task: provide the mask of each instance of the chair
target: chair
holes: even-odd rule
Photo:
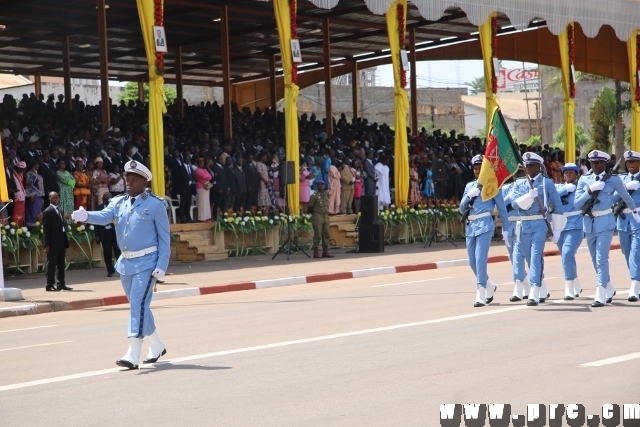
[[[191,201],[190,211],[190,215],[193,221],[197,221],[197,198],[196,196],[192,196]]]
[[[176,212],[179,207],[180,203],[179,199],[173,199],[168,196],[165,196],[164,201],[166,208],[171,210],[171,217],[174,224],[177,223]]]

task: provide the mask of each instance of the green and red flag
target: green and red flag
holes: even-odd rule
[[[517,172],[520,161],[520,156],[515,146],[508,128],[501,113],[500,109],[497,107],[493,110],[491,125],[488,131],[487,138],[487,145],[478,179],[478,182],[483,185],[481,194],[483,202],[496,196],[504,182]]]

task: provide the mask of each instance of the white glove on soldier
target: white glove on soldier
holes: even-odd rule
[[[165,272],[162,270],[157,268],[152,272],[152,276],[154,276],[157,280],[161,280],[165,275]]]
[[[503,237],[503,241],[504,241],[507,248],[511,247],[508,239],[509,232],[507,231],[503,231],[502,233]]]
[[[88,219],[88,214],[84,207],[80,206],[80,208],[72,213],[71,218],[76,221],[81,222],[86,222]]]
[[[538,192],[535,188],[531,188],[529,191],[529,195],[532,199],[536,199],[534,198],[538,197]]]
[[[567,193],[571,193],[575,191],[576,189],[576,185],[568,183],[564,185],[565,190],[566,188]],[[640,182],[639,183],[640,185]]]
[[[589,189],[592,191],[590,192],[601,191],[603,190],[605,186],[605,182],[601,181],[599,181],[592,183],[589,187]]]
[[[637,223],[640,223],[640,214],[639,214],[636,212],[635,212],[632,214],[634,219]]]
[[[476,187],[474,187],[474,188],[470,190],[467,194],[467,195],[469,198],[473,198],[479,196],[480,194],[480,189],[479,189]]]
[[[639,189],[640,187],[640,181],[638,181],[634,180],[627,183],[625,185],[628,191],[634,191]]]
[[[552,239],[553,243],[557,244],[559,240],[560,236],[560,232],[558,231],[554,231],[553,234]]]

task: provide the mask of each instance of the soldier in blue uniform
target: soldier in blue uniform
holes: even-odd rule
[[[615,221],[612,209],[614,195],[616,191],[619,197],[626,203],[635,221],[640,223],[640,216],[636,211],[636,206],[619,177],[615,175],[610,176],[606,181],[602,180],[605,174],[606,163],[610,158],[609,154],[595,150],[587,154],[592,166],[592,172],[584,175],[579,179],[575,193],[574,205],[576,209],[581,209],[588,200],[592,198],[592,193],[597,192],[597,201],[593,206],[592,212],[593,218],[587,215],[583,215],[583,229],[586,235],[588,247],[597,276],[596,295],[591,307],[601,307],[610,302],[615,294],[615,288],[610,284],[609,263],[609,252],[615,226]]]
[[[531,287],[528,297],[527,306],[537,306],[541,297],[544,301],[547,296],[546,289],[541,291],[544,265],[543,254],[548,228],[545,215],[551,213],[551,205],[555,214],[562,214],[564,210],[559,196],[552,180],[543,176],[540,172],[543,161],[542,157],[534,153],[525,153],[523,157],[527,174],[533,183],[533,189],[526,178],[516,180],[511,192],[512,205],[519,220],[516,229],[516,238],[514,250],[514,259],[518,260],[524,256],[529,266],[529,280]],[[517,286],[510,301],[519,301],[522,295],[524,275],[524,266],[517,262],[514,265],[514,280]],[[554,243],[558,240],[561,230],[554,230],[553,237]],[[542,213],[536,201],[540,195],[544,212]]]
[[[555,185],[564,207],[564,215],[566,223],[562,229],[557,245],[561,255],[562,264],[565,277],[565,291],[564,300],[572,300],[580,295],[581,289],[577,275],[577,267],[575,257],[578,249],[584,238],[584,233],[582,229],[582,222],[581,211],[575,207],[574,202],[577,179],[580,169],[575,163],[567,163],[561,168],[565,183]]]
[[[621,199],[620,194],[614,194],[613,202],[619,204],[615,210],[617,214],[616,228],[617,228],[622,253],[624,254],[627,265],[630,271],[631,283],[628,300],[630,302],[637,302],[639,298],[640,286],[640,225],[632,218],[632,212]],[[630,150],[624,153],[625,162],[628,173],[620,177],[628,192],[637,207],[640,205],[640,167],[640,153]]]
[[[138,368],[143,338],[150,337],[150,347],[148,356],[142,363],[155,363],[159,357],[166,353],[166,348],[158,336],[153,316],[150,307],[155,281],[162,279],[168,266],[170,255],[170,239],[169,222],[165,206],[161,198],[145,191],[147,184],[152,178],[151,172],[142,164],[135,161],[128,161],[125,166],[124,171],[126,182],[126,195],[113,198],[104,210],[97,212],[87,212],[82,207],[71,215],[74,220],[100,225],[115,223],[118,245],[122,252],[115,266],[121,278],[122,285],[130,303],[130,316],[128,328],[129,349],[125,356],[117,361],[116,365],[132,369]]]
[[[491,214],[496,207],[503,224],[508,224],[507,212],[501,192],[491,199],[483,202],[480,196],[481,190],[478,186],[477,181],[472,181],[466,185],[460,207],[460,211],[465,212],[471,205],[465,229],[467,249],[470,266],[477,278],[477,293],[474,307],[481,307],[493,301],[494,293],[497,287],[494,283],[490,282],[487,274],[488,256],[492,236],[495,230],[495,223]],[[474,174],[477,180],[482,164],[482,155],[477,155],[472,160]]]

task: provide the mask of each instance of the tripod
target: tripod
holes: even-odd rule
[[[423,248],[430,247],[432,243],[437,242],[438,236],[442,237],[456,248],[457,246],[451,238],[440,231],[439,232],[438,226],[440,221],[438,218],[436,227],[431,233]],[[438,205],[437,188],[434,191],[434,198],[436,202],[436,205]],[[439,185],[436,180],[433,184],[437,187]]]
[[[291,236],[290,225],[289,226],[288,216],[290,213],[289,206],[286,204],[285,212],[287,215],[287,219],[284,225],[286,234],[287,234],[287,239],[286,239],[272,258],[273,261],[280,253],[285,251],[286,247],[287,260],[289,260],[289,257],[292,252],[292,246],[293,246],[307,256],[307,258],[312,258],[295,242],[294,242]],[[287,175],[289,169],[286,164],[283,171],[284,183],[284,194],[285,204],[287,201],[287,188],[289,184],[289,180],[291,177]]]

